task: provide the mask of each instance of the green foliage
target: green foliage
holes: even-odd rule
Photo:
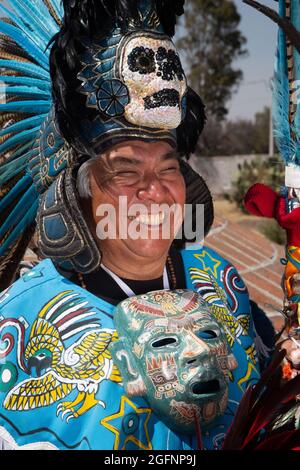
[[[193,89],[199,93],[207,107],[207,115],[223,120],[228,112],[226,105],[242,78],[241,70],[233,68],[233,62],[238,58],[246,53],[244,47],[246,40],[238,28],[240,23],[240,16],[235,5],[232,0],[190,0],[186,2],[185,13],[185,36],[178,41],[178,46],[183,52],[187,63],[190,68],[188,75],[189,83]]]
[[[284,164],[278,156],[275,156],[264,160],[258,157],[250,162],[245,161],[243,165],[239,165],[239,172],[236,179],[233,184],[233,190],[229,197],[231,201],[236,203],[239,208],[244,212],[246,212],[244,207],[243,200],[248,189],[254,184],[259,182],[267,185],[278,191],[280,187],[284,182]]]

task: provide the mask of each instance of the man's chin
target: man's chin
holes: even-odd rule
[[[137,240],[131,240],[127,242],[128,247],[132,252],[138,256],[144,257],[155,258],[162,258],[163,256],[167,256],[168,252],[170,248],[171,244],[170,240],[154,240],[150,239],[144,240],[139,239]]]

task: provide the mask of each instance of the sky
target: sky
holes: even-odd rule
[[[239,68],[243,71],[244,77],[240,87],[229,104],[229,119],[234,119],[243,118],[252,119],[257,111],[261,111],[265,105],[271,106],[271,99],[270,80],[273,74],[274,60],[276,47],[278,27],[269,19],[257,11],[242,2],[242,0],[234,0],[242,19],[241,21],[240,28],[243,34],[247,39],[248,56],[235,62],[235,66]],[[277,4],[272,0],[258,0],[262,3],[275,9]]]

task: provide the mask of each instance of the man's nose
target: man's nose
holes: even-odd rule
[[[145,201],[150,200],[154,202],[163,202],[167,193],[167,190],[160,180],[156,174],[152,174],[144,177],[144,178],[141,182],[140,186],[138,190],[138,197],[141,201]]]

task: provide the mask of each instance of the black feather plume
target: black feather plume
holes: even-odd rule
[[[204,127],[206,120],[205,111],[205,107],[200,97],[188,86],[187,99],[187,113],[185,118],[177,130],[177,135],[178,149],[180,153],[182,153],[188,157],[195,151],[198,140],[201,133]]]
[[[96,34],[101,34],[108,30],[114,26],[117,25],[123,28],[130,19],[138,20],[138,2],[134,0],[63,0],[65,13],[64,20],[64,27],[76,34],[84,35],[92,37]]]
[[[177,21],[177,17],[182,15],[184,12],[184,8],[185,0],[155,0],[157,12],[165,32],[165,33],[172,37],[175,33],[175,28]]]
[[[127,25],[129,21],[134,20],[138,25],[139,17],[138,10],[140,1],[136,0],[63,0],[65,14],[64,17],[64,27],[70,30],[75,34],[91,36],[108,31],[112,26],[116,25],[124,29]],[[184,6],[185,0],[149,0],[149,4],[152,1],[164,30],[167,35],[172,36],[175,34],[175,28],[177,21],[177,17],[181,16],[184,12]]]

